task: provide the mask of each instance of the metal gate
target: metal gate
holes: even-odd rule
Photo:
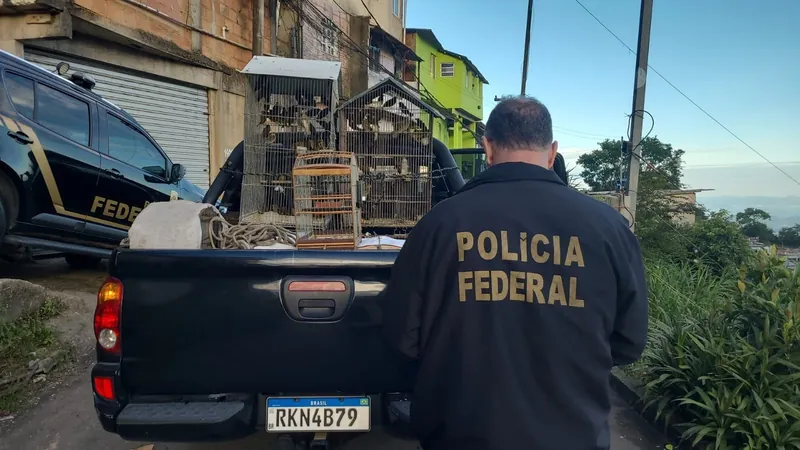
[[[208,99],[206,90],[153,79],[109,66],[92,63],[82,60],[25,49],[25,59],[54,72],[57,63],[63,61],[70,64],[70,72],[79,71],[91,75],[97,83],[93,91],[129,113],[146,129],[168,155],[173,162],[182,164],[187,167],[186,179],[204,189],[209,187],[209,146]]]

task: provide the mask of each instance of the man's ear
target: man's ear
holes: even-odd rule
[[[483,147],[486,157],[486,161],[487,167],[492,165],[494,153],[494,151],[490,143],[485,136],[483,137],[482,138]]]
[[[548,152],[548,169],[552,169],[557,154],[558,148],[558,142],[554,140]]]

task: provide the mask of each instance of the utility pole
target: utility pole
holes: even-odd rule
[[[252,50],[253,56],[263,56],[264,52],[265,4],[264,5],[265,0],[253,0],[253,39]]]
[[[521,94],[523,97],[526,93],[527,75],[528,71],[531,31],[533,11],[533,0],[528,0],[528,7],[526,31],[525,40],[524,55],[521,86]]]
[[[641,0],[638,43],[636,59],[636,68],[631,123],[630,136],[632,147],[630,158],[630,168],[628,190],[629,209],[631,216],[630,229],[634,230],[636,219],[637,193],[640,169],[641,145],[644,113],[646,81],[647,75],[653,0]]]
[[[269,12],[270,20],[270,53],[273,55],[277,55],[277,43],[279,16],[279,8],[278,4],[279,0],[266,0],[270,2]]]

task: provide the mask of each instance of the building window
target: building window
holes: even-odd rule
[[[401,78],[403,74],[403,71],[404,63],[402,58],[395,56],[394,61],[394,73],[396,78]]]
[[[323,52],[331,57],[338,58],[338,33],[335,24],[329,19],[324,19],[320,35],[320,42]]]
[[[441,66],[441,76],[444,77],[454,77],[454,63],[442,63]]]
[[[380,48],[376,46],[369,46],[369,69],[375,72],[382,72],[381,65],[381,55]]]
[[[395,16],[400,17],[400,4],[401,0],[393,0],[393,12]]]
[[[470,89],[471,89],[471,82],[470,84],[471,78],[471,73],[467,72],[465,75],[464,80],[465,78],[465,88]]]
[[[430,57],[429,66],[431,78],[436,78],[436,69],[435,71],[436,65],[436,58],[435,54],[431,54]]]

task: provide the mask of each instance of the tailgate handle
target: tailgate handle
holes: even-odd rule
[[[322,319],[332,317],[335,311],[336,304],[333,299],[301,299],[298,303],[298,312],[303,318],[314,319]]]

